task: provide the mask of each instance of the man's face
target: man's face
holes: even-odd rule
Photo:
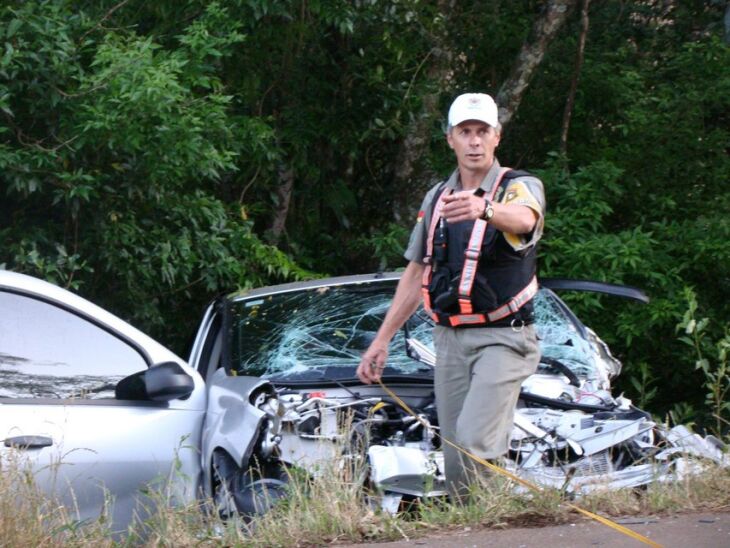
[[[459,168],[475,172],[487,172],[492,165],[494,158],[494,151],[500,142],[500,133],[486,123],[479,121],[465,121],[451,129],[447,136],[447,140],[450,146],[454,150]]]

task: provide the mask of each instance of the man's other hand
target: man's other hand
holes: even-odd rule
[[[381,346],[371,345],[363,355],[356,372],[359,379],[366,384],[371,384],[379,381],[384,370],[388,355],[388,351],[386,347]]]

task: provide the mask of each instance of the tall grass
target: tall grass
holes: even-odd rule
[[[81,547],[92,546],[101,548],[115,545],[104,515],[95,521],[83,524],[79,522],[73,509],[63,505],[53,497],[41,493],[35,482],[29,466],[18,458],[17,454],[11,453],[5,458],[0,458],[0,546],[55,547]]]
[[[358,480],[359,472],[351,467],[333,464],[314,479],[302,474],[291,474],[288,498],[280,500],[267,515],[248,520],[235,519],[224,522],[204,502],[182,507],[171,507],[164,490],[153,494],[149,517],[136,522],[123,537],[113,535],[104,517],[80,525],[72,508],[67,508],[39,492],[28,469],[13,459],[2,462],[0,469],[0,546],[79,547],[153,546],[185,547],[190,546],[310,546],[341,542],[381,541],[422,536],[431,531],[460,527],[503,527],[513,525],[542,525],[576,520],[576,515],[561,504],[563,494],[550,488],[538,494],[516,494],[509,481],[491,477],[475,487],[466,504],[453,505],[440,500],[427,500],[413,505],[409,511],[393,517],[369,505]],[[573,502],[584,508],[609,516],[664,513],[691,510],[726,509],[730,503],[730,471],[708,463],[703,473],[672,482],[656,482],[643,489],[627,489],[603,492],[583,497]]]

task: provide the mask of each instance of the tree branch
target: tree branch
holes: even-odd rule
[[[119,9],[129,2],[129,0],[122,0],[121,2],[111,7],[103,17],[92,28],[88,30],[83,34],[79,40],[81,42],[91,33],[102,26],[103,23],[108,19]]]
[[[583,0],[581,12],[581,29],[579,37],[575,69],[571,82],[570,90],[566,102],[563,119],[560,143],[560,150],[563,155],[567,154],[567,144],[569,128],[575,101],[575,97],[577,90],[578,82],[584,58],[584,51],[589,25],[589,18],[588,14],[589,10],[590,0]]]
[[[276,194],[278,203],[274,211],[274,216],[269,234],[271,243],[277,244],[284,232],[290,204],[294,181],[294,173],[292,168],[284,165],[278,169],[279,180],[279,184],[276,189]]]
[[[499,117],[503,127],[507,125],[519,107],[522,98],[537,68],[540,64],[551,42],[564,23],[570,10],[575,6],[577,0],[550,0],[547,4],[543,15],[536,20],[531,35],[523,45],[516,64],[510,75],[501,87],[497,95],[496,101],[499,106]]]

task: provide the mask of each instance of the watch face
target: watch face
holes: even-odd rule
[[[487,204],[487,205],[482,216],[483,219],[487,220],[491,220],[494,214],[494,210],[491,204]]]

